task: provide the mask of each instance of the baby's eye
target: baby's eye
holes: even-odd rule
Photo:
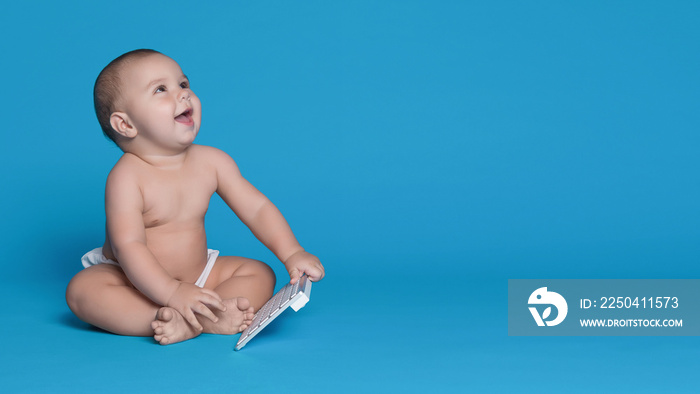
[[[164,92],[166,91],[166,87],[163,85],[158,86],[155,90],[154,93]]]
[[[189,84],[188,81],[183,81],[182,83],[181,81],[180,87],[183,88],[189,88]]]

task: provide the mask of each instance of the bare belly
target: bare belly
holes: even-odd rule
[[[200,276],[207,262],[207,251],[206,236],[203,224],[195,226],[185,226],[165,225],[146,229],[146,243],[149,249],[154,255],[162,267],[175,279],[190,283],[194,283]],[[103,248],[103,254],[108,258],[116,261],[108,238]]]

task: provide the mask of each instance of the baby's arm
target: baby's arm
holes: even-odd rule
[[[227,204],[236,214],[251,230],[255,236],[283,262],[290,275],[291,283],[296,283],[303,273],[307,274],[312,281],[319,281],[324,277],[325,273],[323,266],[317,257],[305,251],[298,242],[291,230],[289,225],[275,205],[242,176],[235,162],[226,153],[214,148],[211,157],[215,158],[218,184],[217,192]]]
[[[107,230],[113,252],[123,270],[133,285],[146,296],[158,304],[173,307],[196,329],[203,329],[193,313],[198,313],[216,322],[217,318],[209,307],[226,310],[219,296],[213,291],[199,288],[195,285],[178,281],[170,276],[147,247],[145,227],[143,221],[143,200],[139,186],[134,176],[123,167],[115,168],[108,177],[105,199],[107,223]]]

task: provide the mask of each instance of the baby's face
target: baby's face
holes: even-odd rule
[[[152,54],[126,65],[120,74],[122,82],[122,95],[119,105],[128,116],[131,123],[137,129],[137,140],[154,153],[162,153],[180,150],[192,144],[198,132],[201,122],[201,103],[189,86],[189,81],[177,63],[168,57],[160,54]]]

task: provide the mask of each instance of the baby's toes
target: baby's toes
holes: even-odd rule
[[[236,300],[236,305],[240,311],[245,312],[252,310],[254,308],[250,305],[250,301],[247,298],[243,297],[238,297]]]
[[[174,317],[173,311],[171,308],[167,307],[161,307],[158,311],[156,317],[156,321],[168,322],[171,321]]]

